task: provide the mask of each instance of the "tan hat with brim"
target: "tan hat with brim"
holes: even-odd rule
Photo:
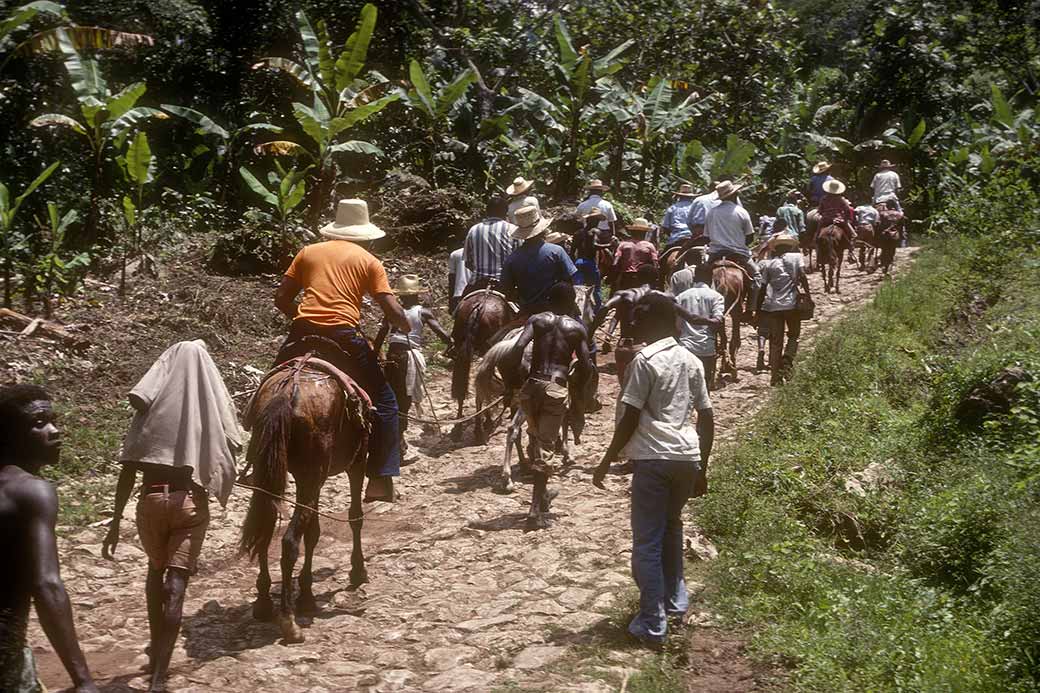
[[[832,179],[823,183],[822,187],[825,192],[831,194],[841,194],[845,192],[846,188],[845,184],[836,179]]]
[[[770,251],[776,250],[782,248],[798,248],[800,244],[798,237],[785,232],[774,234],[768,239],[767,244]]]
[[[551,224],[554,219],[550,218],[542,217],[539,208],[535,206],[526,206],[517,210],[515,214],[515,222],[518,226],[511,232],[511,237],[516,240],[525,240],[539,235],[545,232]]]
[[[570,237],[565,233],[557,231],[554,231],[547,234],[545,238],[546,242],[555,244],[560,245],[565,241],[569,240]]]
[[[603,192],[609,190],[609,186],[605,185],[600,179],[592,179],[585,187],[586,190],[593,190]]]
[[[416,295],[428,291],[422,284],[422,280],[417,274],[405,274],[400,277],[395,293],[398,295]]]
[[[825,172],[831,168],[831,164],[825,161],[821,161],[814,165],[812,170],[814,174],[819,174]]]
[[[631,232],[644,233],[649,232],[652,228],[646,218],[636,218],[633,223],[626,226],[625,229]]]
[[[364,241],[376,240],[385,236],[385,232],[370,222],[367,203],[363,200],[357,199],[346,199],[338,201],[336,219],[320,229],[321,235],[331,240]]]
[[[517,196],[524,193],[532,187],[535,181],[531,180],[527,180],[521,176],[514,179],[512,184],[506,188],[506,194],[510,196]]]
[[[727,180],[721,182],[715,187],[715,191],[720,199],[723,200],[727,199],[735,195],[743,186]]]
[[[681,184],[679,190],[672,193],[676,196],[681,197],[696,197],[697,193],[693,189],[692,185],[684,183],[685,184]]]

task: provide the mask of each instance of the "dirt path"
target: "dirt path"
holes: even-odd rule
[[[494,691],[542,690],[595,692],[617,690],[626,673],[636,669],[645,653],[625,645],[618,627],[630,594],[627,477],[609,476],[607,493],[592,488],[589,477],[613,430],[613,406],[591,416],[574,470],[552,482],[560,492],[551,529],[526,533],[522,526],[531,487],[523,483],[512,496],[496,493],[504,433],[499,429],[487,447],[455,447],[446,436],[412,427],[408,436],[421,453],[420,461],[405,469],[399,484],[402,499],[394,505],[379,504],[366,521],[364,537],[371,583],[354,592],[348,590],[350,540],[347,525],[325,521],[315,561],[315,591],[322,611],[306,631],[307,643],[283,647],[274,624],[253,622],[250,611],[256,569],[235,556],[235,543],[249,498],[237,492],[225,512],[215,507],[199,574],[189,586],[182,637],[174,656],[170,688],[179,691]],[[101,529],[84,529],[61,541],[63,571],[73,602],[80,639],[103,691],[144,690],[141,672],[148,629],[143,601],[144,560],[134,532],[131,503],[116,564],[100,558]],[[698,690],[755,691],[756,678],[742,658],[742,644],[708,627],[693,629],[690,682]],[[719,438],[724,441],[768,393],[768,374],[754,374],[754,333],[746,331],[739,359],[741,378],[713,395]],[[805,327],[803,346],[821,326],[871,297],[881,278],[851,270],[846,273],[842,296],[817,295],[817,319]],[[44,682],[53,689],[68,685],[67,677],[36,624],[31,634]],[[345,477],[336,477],[325,487],[322,508],[344,518],[349,496]],[[430,386],[442,416],[448,416],[448,377],[440,372]],[[611,403],[618,393],[615,376],[601,378],[601,400]],[[695,614],[694,623],[710,621],[710,614]],[[899,266],[907,265],[907,251],[899,251]],[[819,274],[813,274],[813,289],[819,290]]]

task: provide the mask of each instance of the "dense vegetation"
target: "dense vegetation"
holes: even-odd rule
[[[575,194],[586,176],[604,178],[631,211],[658,211],[680,178],[704,190],[715,178],[743,176],[754,184],[745,197],[758,211],[771,211],[788,186],[802,186],[809,163],[822,157],[838,161],[837,174],[863,186],[882,156],[897,161],[907,181],[912,217],[921,221],[951,197],[1036,147],[1036,9],[1022,3],[913,0],[825,3],[816,0],[687,2],[658,1],[385,3],[263,0],[69,1],[40,0],[12,9],[0,29],[0,150],[3,154],[3,272],[28,302],[71,286],[85,265],[116,267],[186,233],[211,232],[224,267],[238,267],[235,256],[260,257],[259,267],[277,265],[330,211],[333,198],[353,193],[373,198],[397,172],[420,175],[432,187],[451,187],[478,198],[522,174],[540,180],[539,193],[559,199]],[[56,161],[61,163],[17,211],[14,199]],[[49,201],[65,224],[59,235],[46,210]],[[436,229],[430,247],[448,242],[452,230]]]

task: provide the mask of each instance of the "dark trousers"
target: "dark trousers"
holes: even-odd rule
[[[799,311],[792,309],[777,311],[762,311],[769,325],[769,353],[771,373],[771,384],[775,385],[780,383],[787,375],[796,356],[801,329],[801,321]],[[785,328],[787,335],[786,347],[784,342]]]
[[[716,367],[717,359],[716,355],[705,356],[703,355],[694,354],[700,361],[703,367],[706,385],[709,391],[713,390],[714,379]]]
[[[393,343],[388,346],[387,354],[388,360],[386,372],[386,377],[392,388],[398,403],[400,413],[399,424],[401,431],[407,430],[408,426],[407,416],[411,408],[412,401],[407,392],[407,375],[410,357],[408,346],[398,343]]]
[[[322,326],[298,318],[293,322],[287,341],[293,341],[307,335],[319,335],[333,340],[346,354],[348,358],[342,362],[348,375],[355,379],[370,397],[376,410],[374,425],[369,441],[367,472],[368,477],[385,476],[399,476],[401,460],[399,411],[396,397],[379,364],[377,356],[367,341],[356,328],[345,326]]]

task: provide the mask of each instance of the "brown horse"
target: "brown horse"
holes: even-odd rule
[[[880,264],[884,276],[888,276],[894,261],[896,248],[899,242],[900,235],[898,227],[891,227],[879,233],[877,241],[879,250]]]
[[[457,418],[462,418],[465,401],[469,395],[470,373],[473,361],[477,357],[483,355],[491,345],[494,337],[514,316],[514,310],[501,294],[489,289],[482,289],[469,294],[461,300],[456,310],[452,337],[455,345],[452,379],[452,397],[458,404]],[[484,444],[491,425],[491,412],[475,418],[475,434],[478,444]],[[452,429],[452,438],[460,440],[464,431],[461,422]]]
[[[713,273],[714,289],[724,297],[724,313],[723,322],[716,334],[717,346],[720,362],[716,375],[716,382],[720,379],[723,372],[730,372],[735,380],[739,379],[736,363],[736,358],[741,338],[740,329],[742,314],[741,306],[745,295],[745,274],[740,267],[728,261],[720,261],[714,266]],[[724,318],[730,316],[732,328],[731,336],[727,336]]]
[[[317,508],[322,487],[328,477],[347,469],[351,495],[349,518],[353,535],[350,580],[354,587],[368,581],[361,541],[362,520],[361,505],[369,426],[367,400],[359,391],[348,396],[335,377],[301,361],[297,365],[274,372],[261,385],[252,402],[248,417],[253,423],[247,458],[254,468],[253,485],[263,491],[253,491],[240,542],[240,550],[259,560],[258,596],[253,605],[253,616],[264,621],[273,616],[268,551],[279,513],[279,502],[274,496],[285,496],[288,473],[295,479],[297,504]],[[282,539],[280,628],[286,643],[304,642],[304,636],[294,620],[297,607],[302,614],[317,612],[313,589],[312,559],[321,532],[317,514],[296,506]],[[293,569],[298,558],[301,537],[305,546],[305,556],[299,579],[299,600],[293,596]]]
[[[799,243],[800,249],[806,261],[806,267],[805,271],[807,275],[813,271],[812,260],[812,254],[816,244],[816,235],[819,229],[819,215],[817,209],[810,209],[806,215],[806,222],[804,230],[799,235]]]
[[[845,231],[840,225],[832,224],[820,229],[816,239],[817,260],[825,279],[825,292],[830,293],[833,289],[835,293],[840,293],[840,278],[843,261],[843,247],[845,243]]]
[[[865,272],[872,272],[876,270],[878,261],[877,254],[877,240],[875,237],[875,228],[873,224],[864,223],[857,225],[857,239],[856,244],[859,249],[859,261],[860,269]],[[868,261],[871,265],[868,269]]]

